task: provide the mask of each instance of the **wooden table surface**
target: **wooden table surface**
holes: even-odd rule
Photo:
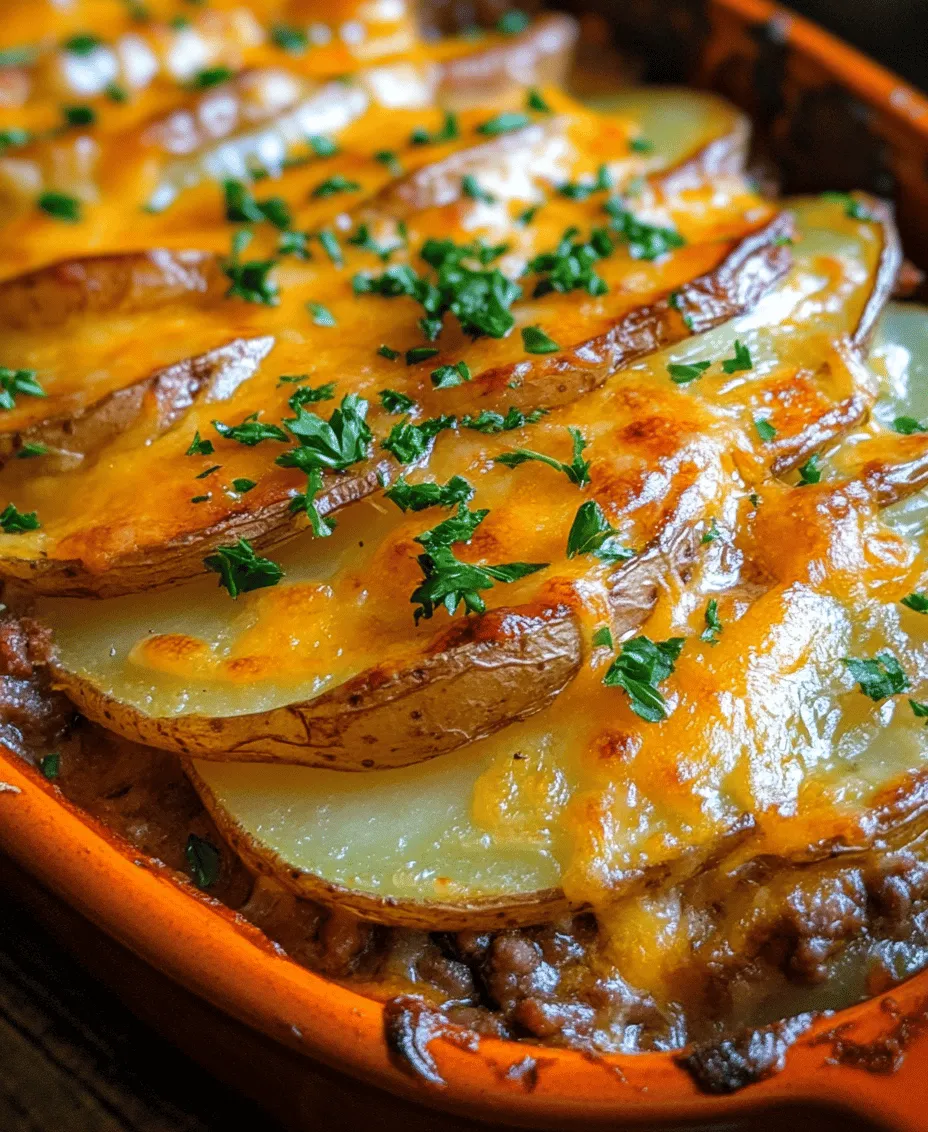
[[[279,1132],[279,1126],[250,1103],[228,1089],[135,1018],[117,997],[83,968],[5,885],[0,888],[0,1132],[239,1132]]]

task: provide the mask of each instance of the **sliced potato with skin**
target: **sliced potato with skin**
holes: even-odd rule
[[[464,431],[432,453],[429,475],[441,483],[463,472],[476,488],[476,503],[490,513],[463,554],[466,560],[550,562],[550,569],[512,586],[497,586],[486,594],[498,626],[514,606],[512,625],[523,624],[518,607],[533,603],[558,625],[565,616],[575,624],[555,641],[563,656],[535,686],[539,708],[581,663],[577,619],[611,623],[616,639],[641,625],[666,590],[685,585],[714,520],[723,529],[734,521],[747,484],[762,485],[775,458],[755,428],[755,405],[776,409],[788,376],[803,366],[826,373],[818,400],[808,400],[810,414],[824,415],[828,395],[844,396],[846,382],[835,384],[828,366],[834,337],[851,337],[881,280],[881,252],[873,230],[816,201],[797,206],[800,230],[797,268],[748,315],[635,364],[594,393],[517,433],[489,439]],[[443,632],[432,642],[427,623],[414,627],[408,600],[419,579],[414,538],[441,515],[398,514],[390,503],[373,501],[349,510],[332,540],[294,543],[283,562],[287,579],[280,587],[247,597],[234,614],[203,584],[158,597],[132,597],[87,607],[84,602],[43,602],[42,613],[56,628],[56,678],[85,714],[125,736],[201,757],[297,761],[349,770],[393,767],[447,753],[522,716],[534,677],[514,692],[508,674],[513,668],[508,642],[481,635],[479,621],[460,630],[467,645],[482,639],[480,675],[493,719],[473,709],[474,726],[467,732],[441,722],[460,719],[459,707],[440,691],[457,679],[457,661]],[[565,560],[565,538],[581,502],[593,498],[624,545],[642,552],[628,564],[609,567],[584,555]],[[587,493],[553,470],[503,469],[492,458],[519,444],[569,460],[568,424],[587,440],[592,482]],[[666,367],[672,362],[731,357],[736,340],[749,346],[754,368],[739,379],[715,367],[693,388],[672,383]],[[848,367],[846,383],[869,381],[859,368]],[[495,687],[496,664],[507,676]]]
[[[843,584],[811,586],[794,575],[817,571],[818,554],[831,538],[845,539],[849,512],[840,489],[825,487],[765,493],[769,552],[760,569],[781,567],[749,602],[716,590],[726,626],[716,647],[699,643],[699,619],[708,589],[695,604],[677,590],[644,629],[655,640],[671,632],[689,637],[676,672],[664,690],[673,709],[668,722],[657,727],[632,717],[620,692],[600,685],[608,650],[545,712],[445,761],[367,776],[348,776],[308,768],[193,761],[187,771],[214,820],[246,864],[304,897],[336,904],[375,922],[435,930],[479,930],[538,923],[592,904],[604,924],[618,926],[631,903],[709,868],[733,869],[751,860],[814,861],[834,854],[837,846],[860,851],[918,819],[928,764],[928,735],[900,696],[884,719],[841,668],[842,655],[869,656],[889,643],[922,700],[928,681],[925,618],[896,604],[920,578],[915,552],[874,573],[866,627],[858,617],[860,596],[840,596]],[[829,727],[815,735],[815,757],[800,757],[813,703],[827,704]],[[810,543],[769,545],[769,535],[795,529],[800,512]],[[768,742],[779,758],[793,754],[791,776],[768,775]],[[854,562],[854,586],[862,579]]]
[[[524,355],[520,338],[478,340],[464,352],[475,372],[474,381],[455,390],[434,389],[428,375],[433,365],[456,363],[467,341],[460,329],[449,327],[442,339],[444,351],[429,364],[402,369],[376,358],[377,343],[388,335],[402,344],[400,324],[421,341],[415,305],[409,300],[357,299],[349,293],[329,303],[340,330],[307,331],[313,341],[332,343],[331,353],[318,355],[322,381],[327,373],[359,374],[345,385],[365,396],[389,385],[415,396],[422,414],[546,407],[565,403],[592,389],[623,364],[691,333],[685,322],[700,330],[750,306],[788,267],[789,249],[780,245],[790,223],[783,219],[755,227],[746,214],[758,207],[762,218],[770,211],[755,198],[742,199],[736,181],[725,224],[748,230],[747,237],[691,244],[646,266],[618,255],[602,269],[616,284],[588,315],[568,320],[572,297],[558,294],[526,302],[524,322],[544,311],[551,320],[563,319],[564,334],[577,339],[577,348],[544,358]],[[185,455],[195,430],[209,436],[215,410],[195,404],[186,415],[184,435],[176,428],[145,447],[121,442],[86,469],[70,473],[70,489],[79,493],[88,509],[80,517],[68,512],[57,481],[34,468],[7,481],[10,496],[20,510],[37,510],[44,527],[38,533],[1,540],[0,573],[23,580],[42,593],[110,595],[180,581],[202,572],[202,557],[246,528],[264,547],[293,536],[300,526],[286,514],[290,500],[306,481],[295,471],[273,466],[276,443],[248,450],[232,442],[222,443],[222,491],[211,491],[205,503],[192,480],[201,467]],[[279,336],[273,355],[275,374],[299,371],[306,350],[293,342],[292,318],[308,323],[307,313],[283,304],[271,314],[245,303],[235,328],[244,337],[261,327]],[[285,404],[292,387],[279,385],[268,365],[239,391],[222,414],[227,422],[241,420],[260,406],[269,421],[291,415]],[[358,499],[355,485],[373,487],[377,461],[327,479],[325,511],[332,501]],[[244,499],[227,489],[237,478],[253,479],[259,486]],[[387,434],[395,420],[375,408],[371,419],[375,433]],[[675,290],[678,310],[665,297],[638,307],[635,298],[664,295]],[[310,282],[302,293],[292,287],[289,302],[299,309],[302,296],[317,294]],[[390,320],[388,329],[378,331],[374,315]],[[443,210],[437,210],[432,222],[439,227]]]
[[[376,922],[432,930],[478,930],[546,922],[583,903],[589,892],[566,895],[561,884],[569,872],[574,843],[569,824],[564,837],[555,820],[568,809],[563,796],[579,788],[569,742],[584,715],[585,699],[572,703],[573,689],[545,713],[447,761],[361,778],[310,769],[196,761],[188,764],[188,775],[229,843],[254,872],[267,874],[299,896],[337,905]],[[906,716],[904,697],[895,702],[890,724],[866,725],[867,699],[854,691],[840,700],[850,726],[844,737],[854,757],[823,767],[834,786],[863,794],[867,837],[856,828],[807,819],[808,836],[787,837],[789,816],[765,844],[746,822],[741,833],[721,834],[719,866],[736,868],[754,853],[774,850],[793,861],[813,860],[836,851],[829,834],[860,852],[867,839],[903,844],[921,819],[919,801],[926,773],[912,770],[928,761],[922,721]],[[875,415],[889,424],[897,416],[925,417],[924,378],[928,310],[892,306],[879,328],[873,356],[886,381]],[[924,489],[883,513],[884,522],[924,551],[928,528]],[[924,617],[896,606],[908,633],[924,636]],[[622,918],[624,905],[620,896],[607,922]],[[621,884],[635,889],[635,874],[626,867]],[[655,870],[666,882],[687,869]],[[774,562],[787,545],[773,540]],[[917,575],[901,592],[919,587]],[[805,817],[801,812],[792,819],[797,827]],[[797,501],[812,498],[804,488]],[[788,659],[795,666],[795,646]]]
[[[45,399],[21,398],[14,410],[1,415],[0,430],[15,433],[46,419],[57,423],[67,415],[77,415],[125,385],[148,381],[154,366],[140,374],[136,351],[114,351],[114,341],[146,335],[151,315],[160,310],[158,334],[149,340],[155,366],[174,362],[183,344],[205,351],[228,338],[223,297],[230,286],[217,257],[201,252],[163,248],[149,252],[85,257],[60,262],[0,284],[0,325],[8,331],[0,359],[13,368],[35,368],[46,392]],[[356,212],[357,221],[388,226],[387,244],[396,239],[396,216],[461,201],[461,177],[468,171],[490,186],[500,201],[534,200],[544,185],[551,187],[567,180],[582,157],[567,115],[557,115],[483,144],[468,145],[397,179]],[[699,99],[695,147],[687,153],[680,138],[671,138],[666,156],[649,158],[651,165],[669,161],[673,171],[655,176],[657,187],[685,176],[687,184],[723,172],[736,173],[744,161],[744,120],[716,99]],[[339,286],[339,272],[315,264],[301,269],[296,278],[315,295]],[[641,157],[633,154],[611,164],[620,182],[643,166]],[[69,324],[70,338],[50,343],[44,329],[81,316]],[[303,307],[296,301],[276,330],[290,332]],[[260,317],[241,329],[258,335],[264,328]],[[341,207],[338,196],[322,202],[331,213]],[[229,225],[222,223],[221,248],[227,250]],[[189,238],[203,239],[202,216],[197,217],[198,231]]]

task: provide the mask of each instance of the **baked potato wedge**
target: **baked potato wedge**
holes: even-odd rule
[[[602,291],[579,311],[570,295],[554,289],[512,306],[516,331],[537,320],[560,327],[557,354],[527,354],[521,333],[471,340],[463,326],[446,326],[431,365],[396,366],[394,347],[421,350],[420,306],[409,298],[354,293],[372,274],[362,271],[353,279],[317,268],[279,268],[280,306],[234,301],[218,314],[210,308],[188,317],[186,340],[208,340],[220,325],[242,338],[273,336],[277,341],[271,360],[229,400],[224,424],[229,427],[259,411],[278,440],[288,440],[276,422],[293,412],[292,397],[304,395],[285,383],[306,368],[307,350],[325,390],[329,373],[349,376],[352,391],[369,400],[385,386],[416,402],[416,420],[440,420],[454,413],[530,412],[568,402],[598,385],[623,364],[749,308],[789,265],[788,219],[779,218],[736,177],[713,177],[701,190],[690,187],[673,197],[662,192],[663,174],[642,185],[642,198],[656,216],[669,215],[690,242],[651,259],[615,248],[600,266]],[[196,403],[186,413],[184,424],[155,439],[125,436],[88,466],[69,473],[69,490],[80,494],[88,506],[81,519],[69,514],[56,477],[41,475],[41,465],[30,467],[28,476],[10,464],[4,472],[10,499],[22,511],[39,513],[42,529],[0,548],[0,573],[28,582],[37,592],[104,595],[169,584],[201,573],[205,554],[247,531],[265,547],[284,540],[300,529],[288,510],[305,477],[272,462],[280,447],[223,443],[222,491],[196,491],[195,477],[217,464],[190,460],[191,438],[212,436],[215,409]],[[557,242],[571,219],[587,224],[602,210],[601,200],[588,199],[586,184],[580,193],[550,201],[536,223],[522,228],[495,205],[480,227],[491,238],[512,236],[510,271],[517,273],[536,253]],[[331,501],[354,499],[379,471],[372,452],[349,476],[326,476],[320,507],[331,511]],[[426,248],[448,230],[448,207],[426,209],[408,222],[409,241]],[[455,389],[435,381],[433,368],[456,365],[464,355],[472,378]],[[451,205],[464,227],[488,205],[470,199]],[[309,314],[319,293],[332,294],[321,327]],[[375,432],[391,432],[390,413],[375,408],[370,419]],[[247,501],[230,488],[236,479],[259,484]],[[475,278],[504,280],[494,267]],[[638,236],[658,230],[652,225],[638,226]]]
[[[331,539],[299,539],[277,554],[286,582],[245,597],[230,622],[229,596],[202,582],[165,593],[98,602],[48,600],[39,609],[56,632],[55,678],[84,714],[127,737],[199,757],[298,762],[347,770],[387,769],[452,751],[542,707],[578,673],[587,639],[597,624],[611,628],[616,639],[643,624],[666,591],[684,587],[703,551],[735,517],[747,485],[762,485],[786,448],[774,449],[756,421],[767,419],[802,446],[813,426],[823,445],[840,437],[831,408],[847,399],[866,407],[876,394],[876,380],[861,365],[851,344],[877,289],[892,285],[883,269],[890,238],[873,239],[878,223],[848,218],[842,206],[816,200],[795,204],[799,237],[794,270],[751,313],[638,362],[579,400],[517,430],[489,435],[467,426],[436,444],[427,472],[432,506],[456,483],[462,490],[443,500],[448,509],[474,496],[482,515],[456,553],[468,564],[521,561],[549,566],[487,589],[484,600],[493,613],[432,636],[410,615],[410,594],[427,620],[434,610],[422,597],[421,550],[428,550],[427,521],[405,479],[382,498],[348,509]],[[801,388],[808,419],[801,420],[788,385],[797,374],[805,374]],[[739,349],[750,353],[750,366],[700,365],[701,359],[737,359]],[[519,465],[539,460],[553,466],[533,476]],[[580,540],[581,514],[597,528]],[[527,646],[526,635],[536,638],[545,660]],[[834,340],[845,337],[847,350],[835,353]],[[611,552],[596,557],[608,536]]]

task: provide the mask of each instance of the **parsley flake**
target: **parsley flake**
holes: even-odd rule
[[[325,158],[334,156],[338,154],[339,150],[338,144],[332,139],[324,135],[313,135],[307,138],[307,142],[316,157]]]
[[[91,126],[95,124],[97,120],[96,112],[92,107],[83,105],[63,106],[62,111],[66,127],[78,127]]]
[[[218,848],[209,841],[191,832],[188,838],[185,850],[185,855],[194,883],[199,889],[204,890],[213,886],[219,878],[221,869],[221,854]]]
[[[761,441],[766,443],[771,441],[777,436],[777,429],[766,419],[758,418],[754,420],[755,429]]]
[[[430,377],[434,388],[451,388],[472,380],[472,374],[466,363],[462,360],[454,365],[441,366],[431,372]]]
[[[566,475],[571,482],[581,487],[590,483],[589,473],[590,463],[582,458],[582,454],[586,447],[586,441],[578,428],[568,427],[573,446],[573,459],[569,465],[545,454],[522,448],[494,457],[494,462],[512,469],[530,461],[535,461],[543,463]]]
[[[19,534],[38,529],[41,525],[36,512],[24,513],[19,511],[11,502],[0,514],[0,529],[6,534]]]
[[[250,261],[240,261],[241,253],[251,240],[253,234],[249,231],[245,230],[236,233],[232,242],[232,255],[222,263],[222,269],[230,281],[230,286],[226,294],[227,298],[237,297],[252,303],[269,306],[276,306],[279,301],[279,291],[277,285],[269,277],[270,273],[276,266],[276,260]]]
[[[273,197],[260,203],[256,200],[246,185],[239,181],[228,179],[223,182],[226,220],[235,223],[260,223],[266,221],[283,231],[290,227],[291,217],[289,207],[281,197]]]
[[[407,366],[415,365],[431,359],[438,355],[440,351],[436,348],[432,347],[415,347],[406,351],[405,360]]]
[[[611,227],[627,244],[629,253],[633,258],[649,261],[657,259],[671,251],[685,246],[686,240],[674,229],[651,225],[639,219],[627,209],[619,197],[611,197],[605,204],[605,209],[611,218]]]
[[[699,361],[690,363],[671,363],[666,367],[672,380],[676,383],[682,385],[688,384],[700,378],[705,371],[712,365],[711,361]]]
[[[59,778],[61,757],[59,752],[54,752],[44,757],[39,760],[39,768],[44,777],[49,780],[54,780]]]
[[[821,460],[819,454],[814,454],[798,469],[800,477],[799,487],[813,485],[820,483],[822,475],[821,464]]]
[[[918,433],[928,432],[928,427],[911,416],[901,416],[894,419],[892,426],[893,430],[898,433],[904,435],[912,435]]]
[[[474,175],[467,174],[462,177],[461,184],[461,188],[464,195],[469,198],[478,201],[490,204],[494,203],[496,199],[488,192],[480,187],[479,183]]]
[[[71,54],[82,57],[86,57],[93,53],[98,47],[102,46],[102,42],[96,35],[86,34],[76,34],[65,40],[63,44],[64,50]]]
[[[634,552],[620,545],[615,538],[617,532],[608,522],[598,502],[590,500],[582,504],[578,510],[569,532],[567,544],[567,557],[572,558],[581,554],[592,554],[604,562],[615,563],[634,557]]]
[[[295,55],[303,54],[309,46],[309,37],[302,29],[284,24],[274,24],[270,31],[270,37],[273,44],[282,50]]]
[[[910,699],[908,700],[909,704],[916,718],[919,718],[928,720],[928,703],[920,702]]]
[[[421,127],[414,130],[410,137],[410,144],[419,146],[430,144],[437,144],[458,139],[459,135],[459,128],[457,115],[452,112],[445,112],[443,123],[438,131],[431,133]]]
[[[400,463],[409,464],[416,462],[427,454],[432,440],[440,432],[453,427],[456,419],[452,416],[443,415],[435,418],[429,418],[419,424],[413,424],[406,418],[394,425],[389,435],[382,443],[382,447],[393,455]]]
[[[550,107],[539,90],[533,87],[529,89],[526,99],[526,106],[528,110],[536,113],[549,114],[552,112]]]
[[[191,90],[207,90],[226,82],[233,77],[233,73],[229,68],[222,66],[217,66],[199,71],[190,82]]]
[[[842,662],[848,669],[859,685],[861,692],[876,702],[891,696],[905,692],[909,686],[909,681],[895,656],[887,650],[883,650],[872,659],[843,658]]]
[[[608,626],[602,626],[595,631],[592,636],[592,644],[597,647],[608,647],[611,651],[614,647],[613,638],[611,630]]]
[[[722,539],[722,534],[717,525],[716,519],[713,517],[708,528],[701,537],[700,542],[701,545],[706,545]]]
[[[518,112],[504,112],[476,126],[477,132],[485,136],[496,137],[523,128],[530,124],[530,119],[526,114]]]
[[[734,344],[734,357],[722,361],[722,368],[725,374],[731,375],[736,373],[753,369],[753,362],[749,349],[742,344],[738,339]]]
[[[324,199],[342,193],[360,191],[361,185],[357,182],[349,179],[340,174],[335,174],[322,182],[313,189],[311,193],[312,198]]]
[[[408,484],[403,476],[399,477],[393,486],[384,493],[386,497],[396,504],[404,513],[409,511],[418,512],[435,506],[450,508],[469,501],[475,492],[473,488],[463,477],[455,475],[444,485],[432,482]]]
[[[43,211],[56,219],[72,223],[81,221],[81,203],[79,199],[68,194],[57,192],[44,192],[37,199],[37,205]]]
[[[723,625],[718,616],[718,603],[716,599],[711,599],[708,603],[704,616],[706,627],[700,635],[700,640],[711,645],[716,645],[723,630]]]
[[[928,613],[928,594],[914,592],[901,599],[901,604],[906,607],[918,613],[923,614]]]
[[[199,431],[195,431],[193,440],[184,454],[188,456],[197,455],[211,455],[214,451],[214,446],[211,440],[201,438]]]
[[[537,325],[521,328],[521,334],[524,348],[528,353],[537,354],[545,354],[557,352],[562,347]]]
[[[226,588],[232,598],[236,598],[239,594],[276,585],[283,578],[283,571],[279,565],[271,560],[258,555],[248,540],[240,539],[236,544],[219,548],[203,560],[207,569],[219,574],[219,586]]]
[[[605,674],[603,684],[609,687],[618,687],[624,690],[629,698],[631,710],[641,718],[649,722],[661,722],[667,715],[666,701],[658,686],[671,675],[684,644],[684,638],[671,638],[663,642],[655,642],[643,635],[625,643]]]
[[[378,395],[382,406],[385,411],[392,414],[402,414],[407,413],[414,408],[416,403],[413,399],[402,393],[391,389],[385,389],[380,391]]]
[[[334,327],[338,324],[330,310],[320,303],[309,301],[305,304],[312,317],[313,324],[319,327]]]
[[[249,492],[257,486],[257,482],[245,477],[233,479],[232,484],[233,488],[237,493],[244,494]]]
[[[491,410],[484,410],[476,417],[464,416],[460,422],[463,427],[486,434],[496,434],[502,431],[511,431],[536,422],[546,415],[547,410],[537,409],[525,414],[512,405],[504,416]]]
[[[384,344],[381,344],[376,351],[378,355],[390,361],[395,361],[399,359],[401,355],[400,351],[395,350]]]
[[[285,443],[289,442],[289,437],[285,431],[277,425],[260,422],[252,416],[236,426],[229,426],[215,419],[211,422],[216,431],[225,439],[231,440],[249,447],[253,447],[267,440],[273,440]]]
[[[36,372],[32,370],[21,369],[15,370],[0,366],[0,409],[11,410],[15,407],[17,396],[21,394],[41,398],[48,396],[36,377]]]

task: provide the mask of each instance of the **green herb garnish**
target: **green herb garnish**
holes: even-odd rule
[[[684,644],[684,638],[672,638],[663,642],[654,642],[645,636],[640,636],[625,643],[605,674],[603,684],[609,687],[620,687],[627,693],[632,711],[647,722],[659,722],[665,719],[667,714],[666,701],[658,686],[671,675]]]
[[[19,511],[11,502],[0,514],[0,529],[6,534],[17,534],[39,529],[41,525],[36,512],[24,513]]]
[[[874,701],[878,702],[888,697],[905,692],[909,686],[909,680],[894,655],[885,649],[872,659],[843,658],[843,662],[859,685],[860,691]]]
[[[195,885],[202,890],[210,888],[219,879],[221,867],[221,853],[210,841],[191,833],[188,838],[185,850],[185,856]]]
[[[456,419],[452,416],[444,415],[434,418],[429,418],[419,424],[414,424],[407,418],[394,425],[389,435],[382,443],[382,447],[393,455],[401,464],[411,464],[425,456],[434,437],[440,432],[453,427]]]
[[[460,476],[453,476],[445,485],[429,482],[409,485],[401,475],[394,485],[383,493],[404,512],[410,511],[418,512],[435,506],[449,508],[470,500],[474,493],[473,487]]]
[[[729,375],[739,372],[753,370],[753,361],[749,350],[740,341],[736,340],[734,344],[734,357],[722,361],[722,368],[725,373]]]
[[[901,604],[906,607],[918,613],[923,614],[928,613],[928,594],[914,592],[901,599]]]
[[[214,451],[214,446],[211,440],[201,438],[199,431],[196,431],[193,440],[184,454],[188,456],[197,455],[211,455]]]
[[[231,257],[222,263],[222,269],[229,279],[231,284],[226,294],[227,298],[236,297],[259,305],[276,306],[279,301],[279,291],[277,285],[269,277],[276,264],[276,260],[249,261],[241,262],[241,253],[251,240],[252,232],[243,229],[233,236]]]
[[[522,327],[521,334],[524,348],[528,353],[537,354],[545,354],[557,352],[562,347],[538,326]]]
[[[758,435],[761,440],[766,443],[771,441],[777,436],[777,429],[766,419],[758,418],[754,420],[755,429]]]
[[[203,560],[207,569],[219,574],[219,586],[226,588],[232,598],[236,598],[239,594],[276,585],[283,578],[283,571],[279,565],[271,560],[258,555],[248,540],[240,539],[236,544],[219,548]]]
[[[530,119],[526,114],[518,112],[503,112],[477,126],[477,132],[485,136],[494,137],[520,129],[530,124]]]
[[[699,361],[691,363],[671,363],[666,367],[672,380],[676,383],[682,385],[688,384],[700,378],[705,371],[712,365],[711,361]]]
[[[593,554],[604,562],[613,563],[624,561],[634,557],[634,552],[618,543],[616,539],[617,532],[608,522],[599,504],[592,500],[584,503],[579,507],[568,536],[567,547],[567,557],[572,558],[581,554]]]
[[[46,392],[36,378],[36,372],[32,370],[20,369],[15,370],[0,366],[0,409],[11,410],[15,407],[17,395],[25,395],[42,398],[47,396]]]
[[[818,484],[821,480],[822,474],[820,458],[818,454],[813,454],[804,464],[799,467],[800,482],[799,487]]]
[[[723,625],[718,616],[718,603],[716,599],[712,599],[708,602],[705,614],[705,623],[706,627],[701,634],[700,640],[709,644],[714,645],[718,643],[719,637],[723,630]]]
[[[573,457],[571,463],[567,464],[545,454],[522,448],[494,457],[494,462],[512,468],[531,461],[541,462],[566,475],[571,482],[579,486],[585,486],[590,482],[589,471],[590,463],[582,458],[582,454],[586,447],[586,441],[578,428],[568,427],[568,431],[572,439],[573,449]]]
[[[314,325],[321,327],[334,327],[338,324],[330,310],[320,303],[309,301],[305,304],[307,309],[311,314]]]
[[[81,218],[81,203],[78,198],[64,193],[56,192],[44,192],[37,199],[37,204],[40,209],[56,219],[68,222],[79,222]]]
[[[215,419],[211,422],[216,431],[225,439],[231,440],[249,447],[253,447],[267,440],[272,440],[287,443],[290,439],[287,433],[277,425],[260,422],[253,415],[236,426],[229,426]]]
[[[451,388],[472,380],[472,374],[466,363],[462,360],[454,365],[441,366],[431,372],[430,377],[434,388]]]

